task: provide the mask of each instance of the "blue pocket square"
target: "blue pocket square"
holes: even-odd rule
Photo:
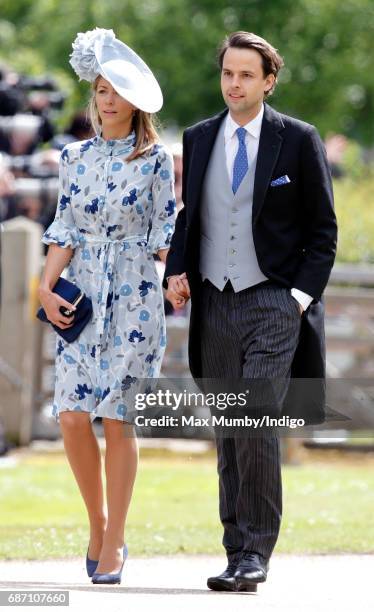
[[[291,182],[288,176],[289,175],[285,175],[273,180],[270,184],[271,187],[275,187],[290,183]]]

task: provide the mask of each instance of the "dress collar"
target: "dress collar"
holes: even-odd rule
[[[110,155],[120,155],[130,153],[133,149],[135,145],[136,141],[136,135],[133,129],[128,136],[124,138],[118,139],[112,139],[106,140],[100,135],[102,134],[97,134],[92,140],[93,145],[100,151],[105,154]]]

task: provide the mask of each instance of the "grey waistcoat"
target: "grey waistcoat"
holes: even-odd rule
[[[267,279],[261,271],[259,267],[253,241],[252,226],[252,215],[254,180],[256,164],[256,159],[251,158],[249,152],[249,168],[234,196],[229,176],[227,171],[224,138],[225,121],[223,121],[218,132],[208,165],[202,189],[202,199],[201,203],[200,270],[203,279],[207,278],[221,291],[229,278],[236,293]]]

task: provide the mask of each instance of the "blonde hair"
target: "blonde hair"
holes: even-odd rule
[[[146,153],[151,150],[154,144],[158,143],[160,139],[156,127],[155,115],[136,109],[133,116],[132,128],[135,131],[136,137],[135,147],[131,154],[125,160],[130,161]],[[100,134],[101,130],[101,122],[96,103],[95,95],[100,77],[99,74],[92,85],[90,98],[87,110],[87,115],[96,134]]]

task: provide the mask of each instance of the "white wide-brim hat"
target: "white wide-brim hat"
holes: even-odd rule
[[[79,77],[92,82],[100,75],[109,81],[118,94],[136,107],[146,112],[153,113],[161,109],[163,102],[163,96],[159,85],[152,72],[146,64],[132,49],[116,38],[113,30],[95,28],[95,30],[79,33],[72,45],[73,51],[70,57],[70,63]]]

